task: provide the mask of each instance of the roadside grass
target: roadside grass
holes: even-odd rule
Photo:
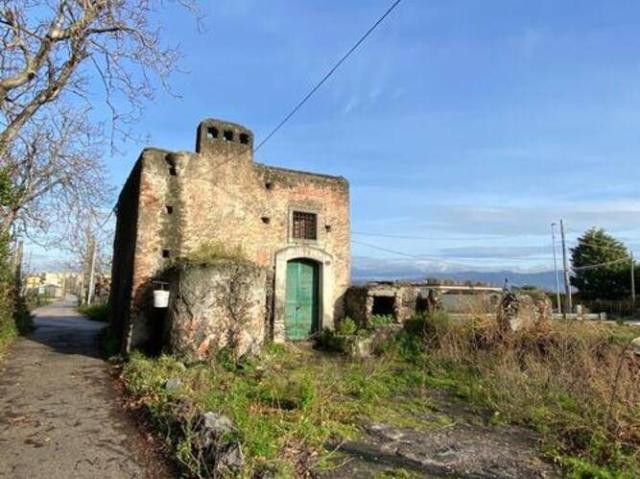
[[[0,332],[0,359],[4,356],[10,344],[14,341],[17,336],[31,332],[34,328],[33,317],[24,299],[21,298],[9,307],[6,302],[0,302]]]
[[[0,359],[5,355],[7,350],[9,346],[14,340],[18,336],[18,332],[16,326],[12,322],[6,321],[0,321]]]
[[[77,307],[77,311],[85,316],[89,319],[94,321],[105,322],[109,322],[109,307],[107,303],[103,304],[82,305]]]
[[[179,463],[194,477],[198,477],[198,465],[190,454],[189,435],[176,431],[175,415],[188,403],[193,410],[222,412],[234,420],[247,460],[241,477],[252,477],[269,471],[277,477],[296,477],[308,471],[334,468],[335,448],[343,440],[357,438],[362,423],[379,422],[428,430],[452,422],[430,398],[429,390],[442,389],[470,405],[493,423],[513,423],[530,427],[539,433],[542,451],[572,478],[632,478],[640,468],[640,363],[628,350],[627,345],[640,331],[631,327],[577,322],[555,322],[540,330],[516,333],[503,338],[492,323],[454,320],[440,314],[407,322],[405,329],[381,348],[379,357],[351,360],[341,355],[322,353],[297,345],[269,345],[261,356],[238,363],[223,353],[211,363],[185,366],[170,357],[149,358],[135,352],[124,366],[122,376],[129,390],[144,403],[157,427],[174,446]],[[163,385],[172,377],[180,380],[180,388],[168,392]]]

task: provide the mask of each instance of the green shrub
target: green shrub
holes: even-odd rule
[[[84,305],[77,307],[77,311],[84,315],[89,319],[94,321],[105,322],[109,322],[109,307],[108,303],[100,304]]]
[[[371,325],[373,328],[377,328],[382,326],[386,326],[395,323],[394,319],[392,315],[372,315],[371,320]]]
[[[347,336],[356,334],[359,328],[355,321],[351,318],[347,316],[340,321],[336,333],[343,336]]]

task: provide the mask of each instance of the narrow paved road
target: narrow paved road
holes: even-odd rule
[[[0,364],[0,478],[22,479],[129,478],[169,478],[162,461],[146,443],[130,417],[119,407],[117,394],[109,374],[107,365],[98,355],[97,336],[104,325],[86,319],[75,312],[72,301],[67,301],[39,309],[36,313],[36,330],[29,338],[20,338]]]

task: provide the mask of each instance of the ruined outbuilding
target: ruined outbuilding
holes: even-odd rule
[[[335,321],[343,315],[344,295],[350,281],[350,250],[349,185],[344,178],[267,166],[253,162],[254,133],[240,125],[210,118],[197,127],[196,152],[177,152],[148,148],[142,152],[119,196],[112,276],[112,327],[121,336],[124,351],[145,346],[174,344],[179,349],[189,342],[191,351],[206,351],[210,344],[222,344],[211,339],[211,324],[191,324],[214,319],[203,314],[197,320],[175,301],[184,301],[184,293],[178,288],[193,284],[194,278],[212,278],[210,286],[223,284],[227,273],[224,266],[212,271],[169,276],[179,287],[173,286],[168,315],[151,307],[151,296],[157,279],[166,280],[168,272],[180,258],[187,258],[204,244],[217,245],[223,250],[236,252],[244,264],[252,264],[250,291],[252,317],[241,336],[254,346],[269,338],[277,342],[305,339],[319,329],[333,327]],[[213,301],[205,282],[193,290]],[[179,327],[165,324],[167,316],[179,317]]]
[[[475,314],[495,316],[502,296],[502,288],[480,283],[445,281],[428,279],[424,281],[415,282],[405,281],[389,281],[371,282],[350,287],[346,295],[346,313],[360,325],[369,326],[373,316],[386,316],[392,318],[394,322],[401,323],[418,315],[431,313],[437,310],[446,311],[450,316]]]

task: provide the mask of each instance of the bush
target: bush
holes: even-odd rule
[[[85,315],[88,319],[101,322],[109,322],[109,307],[107,303],[102,304],[84,305],[78,307],[77,309],[81,314]]]
[[[8,237],[0,234],[0,355],[2,355],[8,346],[18,334],[24,334],[33,330],[33,319],[30,313],[24,298],[20,297],[16,292],[20,290],[15,283],[11,266],[11,255]]]

